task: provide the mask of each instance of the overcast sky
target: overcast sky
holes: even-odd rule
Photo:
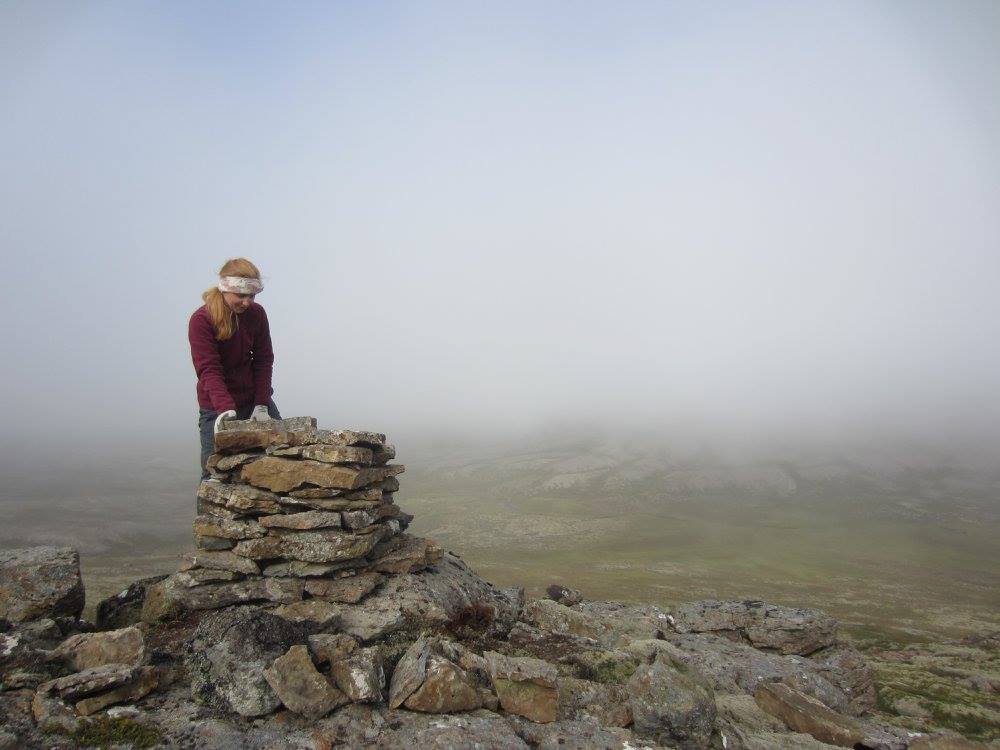
[[[1000,294],[1000,2],[457,2],[357,3],[35,2],[0,3],[0,245],[3,249],[4,415],[8,442],[46,434],[102,442],[147,431],[196,445],[195,379],[186,338],[187,321],[224,259],[243,254],[261,266],[276,355],[274,396],[285,415],[314,414],[325,424],[409,433],[449,429],[517,432],[560,418],[707,426],[721,434],[792,431],[818,435],[893,432],[951,439],[1000,433]]]

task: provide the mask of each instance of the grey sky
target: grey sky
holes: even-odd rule
[[[276,353],[275,396],[285,414],[316,414],[325,424],[409,432],[467,429],[515,431],[563,418],[692,426],[724,433],[911,434],[949,439],[998,434],[1000,201],[1000,5],[992,2],[628,3],[105,3],[7,2],[0,6],[0,241],[4,250],[5,416],[21,441],[72,415],[66,434],[86,441],[137,435],[155,419],[163,436],[195,444],[196,404],[186,322],[224,258],[244,254],[262,267]]]

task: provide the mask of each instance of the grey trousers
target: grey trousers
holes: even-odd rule
[[[209,474],[206,468],[206,463],[208,458],[214,450],[214,423],[219,413],[211,410],[200,409],[198,422],[200,434],[201,448],[200,463],[202,480],[208,478]],[[252,405],[237,409],[237,419],[248,419],[254,408]],[[275,403],[272,398],[267,405],[269,414],[274,419],[282,419]]]

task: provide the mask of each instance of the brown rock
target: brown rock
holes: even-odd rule
[[[241,471],[242,480],[250,484],[276,492],[288,492],[308,484],[333,489],[353,490],[402,472],[405,468],[400,465],[359,469],[307,460],[296,460],[271,456],[267,456],[246,466]]]
[[[316,622],[325,628],[334,627],[338,623],[341,610],[333,604],[316,599],[310,599],[280,606],[272,612],[276,615],[292,622]]]
[[[385,578],[376,572],[368,572],[337,579],[331,579],[323,578],[310,580],[305,583],[305,591],[315,597],[329,601],[354,604],[358,602],[380,585]]]
[[[65,702],[42,692],[36,692],[31,703],[32,714],[39,727],[55,727],[71,735],[75,730],[79,721],[76,714]]]
[[[110,664],[121,664],[137,666],[144,660],[146,653],[143,635],[139,628],[133,626],[117,630],[74,635],[62,642],[53,652],[54,656],[64,660],[75,670],[79,671]]]
[[[63,677],[48,681],[39,686],[38,691],[50,695],[55,694],[64,699],[72,700],[85,697],[125,685],[133,681],[139,673],[139,667],[117,664],[108,664],[91,668]]]
[[[443,554],[443,549],[430,540],[405,534],[401,534],[376,547],[371,557],[373,570],[384,573],[399,574],[415,572],[436,564],[441,561]]]
[[[474,710],[482,706],[482,700],[478,689],[463,670],[450,661],[440,656],[430,655],[427,660],[423,683],[402,703],[408,709],[430,713],[447,713]]]
[[[341,513],[328,511],[312,510],[309,511],[261,517],[259,521],[260,525],[266,528],[279,528],[301,530],[305,530],[321,528],[341,528]]]
[[[380,703],[384,700],[385,674],[380,650],[376,648],[357,649],[338,659],[332,659],[330,673],[337,686],[353,703]]]
[[[516,714],[540,723],[556,721],[558,708],[557,671],[555,667],[542,660],[529,657],[509,657],[496,652],[485,652],[484,656],[487,662],[488,671],[501,705],[506,712]]]
[[[809,734],[821,742],[844,747],[853,747],[864,740],[865,734],[860,725],[851,719],[834,712],[818,700],[795,690],[781,683],[764,683],[759,686],[754,695],[755,701],[766,712],[780,719],[793,731]]]
[[[362,567],[366,564],[363,558],[334,563],[311,563],[293,560],[269,565],[265,567],[262,574],[269,577],[291,577],[298,578],[325,577],[340,571],[348,570],[352,568]]]
[[[137,674],[130,682],[102,694],[89,697],[77,702],[75,706],[77,711],[80,715],[86,716],[94,713],[112,704],[138,700],[154,690],[158,685],[158,676],[156,668],[147,666],[139,669]]]
[[[215,452],[221,454],[237,454],[252,450],[264,449],[270,446],[287,444],[292,440],[291,433],[278,430],[272,431],[242,432],[238,431],[226,432],[221,431],[215,434],[214,441]]]
[[[262,453],[257,452],[253,453],[240,453],[233,455],[227,455],[219,453],[213,453],[206,462],[207,468],[212,472],[226,473],[261,457]]]
[[[357,639],[345,633],[322,633],[309,636],[309,648],[317,664],[331,663],[347,656],[356,650],[358,646]]]
[[[305,646],[297,645],[291,647],[285,655],[277,658],[269,669],[264,670],[264,677],[285,706],[291,710],[313,720],[319,719],[334,709],[347,702],[346,697],[325,678],[315,667]]]
[[[363,528],[372,524],[376,521],[377,517],[376,513],[366,510],[345,510],[342,514],[342,524],[344,528],[355,530]]]

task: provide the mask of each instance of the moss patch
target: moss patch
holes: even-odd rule
[[[80,746],[106,748],[117,745],[129,745],[134,748],[150,748],[159,743],[162,736],[158,728],[152,725],[138,722],[128,717],[111,718],[106,716],[100,716],[80,721],[75,731],[71,733],[55,724],[48,724],[41,728],[43,732],[53,734],[65,734],[72,737]]]

